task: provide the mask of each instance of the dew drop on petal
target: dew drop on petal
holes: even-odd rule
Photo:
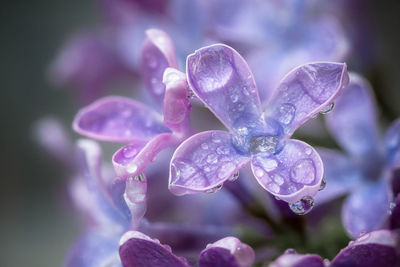
[[[225,146],[218,146],[216,150],[217,154],[221,155],[225,155],[229,154],[229,148]]]
[[[296,202],[292,203],[289,204],[290,209],[296,214],[299,215],[304,215],[308,213],[312,210],[314,204],[314,200],[313,198],[309,196],[305,196],[300,200]]]
[[[388,214],[391,215],[393,211],[393,209],[397,206],[395,202],[391,202],[389,205]]]
[[[296,110],[295,107],[291,104],[284,104],[280,106],[279,111],[278,120],[282,123],[286,125],[290,124],[292,122],[295,115]]]
[[[268,172],[275,170],[277,168],[278,164],[276,160],[269,158],[263,159],[265,158],[260,158],[260,162],[264,170]]]
[[[138,152],[137,149],[133,148],[134,147],[126,146],[128,147],[124,147],[122,151],[125,158],[130,158],[134,157],[137,153]]]
[[[284,254],[297,254],[297,251],[295,249],[291,248],[290,248],[286,250],[285,250]]]
[[[359,233],[357,240],[357,242],[361,241],[365,241],[366,240],[370,237],[370,233],[367,232],[367,231],[363,231]]]
[[[324,176],[321,181],[321,182],[320,186],[318,190],[321,191],[325,189],[327,182]]]
[[[305,150],[305,154],[308,155],[308,156],[312,154],[312,149],[309,147],[308,146]]]
[[[325,107],[318,113],[322,114],[326,114],[333,110],[334,106],[334,102],[333,102],[329,104]]]
[[[234,174],[230,179],[229,177],[229,181],[234,181],[238,179],[239,177],[239,172],[237,172],[235,173]]]
[[[256,177],[260,178],[264,175],[264,171],[260,168],[256,168],[254,172]]]
[[[231,101],[234,103],[235,103],[239,100],[239,96],[236,94],[232,94],[230,97]]]
[[[202,143],[201,146],[202,149],[207,150],[208,148],[208,144],[206,143]]]
[[[301,159],[296,162],[291,171],[291,178],[293,182],[304,184],[310,184],[314,181],[315,177],[315,167],[312,160],[308,159]]]
[[[280,186],[283,185],[284,181],[283,177],[277,174],[274,174],[273,177],[274,182],[278,185]]]
[[[267,188],[274,193],[278,193],[280,190],[279,184],[278,186],[276,183],[272,182],[268,184],[267,183]]]
[[[206,159],[207,163],[212,164],[214,164],[218,162],[218,157],[217,155],[212,153],[213,154],[209,154]]]
[[[126,168],[127,172],[132,173],[136,172],[138,168],[138,167],[135,163],[131,163],[127,165]]]
[[[278,141],[278,137],[276,136],[255,136],[257,137],[252,137],[250,141],[251,151],[253,153],[257,153],[264,152],[273,153],[275,152]]]
[[[222,189],[222,184],[221,184],[217,185],[217,186],[206,191],[206,193],[214,193]]]

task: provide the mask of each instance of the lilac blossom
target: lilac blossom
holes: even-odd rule
[[[313,197],[320,188],[323,172],[322,162],[317,152],[306,143],[289,138],[296,129],[308,119],[329,107],[348,82],[348,77],[345,64],[324,62],[306,64],[295,69],[284,78],[270,99],[266,109],[262,110],[257,90],[252,73],[243,58],[233,49],[225,45],[217,44],[198,50],[187,58],[187,80],[192,91],[221,121],[231,131],[209,131],[196,134],[184,141],[176,150],[171,161],[169,185],[170,191],[177,195],[192,194],[198,192],[212,192],[221,188],[223,183],[234,176],[242,168],[250,162],[254,176],[262,187],[275,196],[291,204],[293,210],[300,214],[306,213],[312,205]]]
[[[321,203],[342,195],[347,195],[342,208],[342,223],[350,235],[355,237],[360,233],[380,229],[384,224],[390,214],[391,204],[393,197],[390,185],[393,175],[393,171],[399,167],[399,146],[400,124],[398,120],[390,126],[383,141],[380,137],[377,122],[377,114],[376,105],[371,87],[366,80],[355,74],[351,74],[349,86],[337,101],[334,110],[326,116],[327,127],[340,146],[345,150],[346,154],[334,150],[322,148],[318,150],[326,167],[325,176],[327,180],[326,190],[317,197]]]
[[[119,252],[124,267],[142,267],[151,266],[168,267],[172,266],[177,267],[187,267],[191,266],[185,258],[174,255],[171,249],[168,245],[163,245],[156,239],[152,239],[148,236],[136,231],[131,231],[124,234],[121,238]],[[242,243],[239,239],[230,236],[208,245],[200,254],[198,262],[198,267],[209,267],[213,266],[228,267],[249,267],[253,264],[255,256],[252,248],[246,244]]]
[[[319,256],[314,254],[297,254],[295,250],[290,249],[268,266],[272,267],[322,267],[326,266],[333,267],[373,267],[378,266],[393,267],[398,266],[400,256],[397,248],[399,244],[399,237],[397,232],[385,230],[379,230],[368,233],[366,233],[355,240],[350,242],[348,246],[340,251],[337,255],[331,262],[324,260]]]
[[[113,142],[132,142],[116,152],[113,157],[113,165],[118,176],[124,179],[138,175],[143,172],[147,165],[153,160],[163,148],[176,146],[186,138],[191,132],[189,117],[191,106],[188,98],[186,76],[174,68],[176,63],[173,45],[168,35],[159,30],[147,30],[148,37],[143,44],[142,55],[142,75],[148,90],[156,102],[162,109],[162,115],[156,111],[139,102],[128,98],[112,96],[103,98],[82,109],[76,117],[73,123],[74,130],[83,135],[99,140]]]

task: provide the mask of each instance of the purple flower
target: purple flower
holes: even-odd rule
[[[355,237],[360,233],[380,229],[390,214],[390,203],[393,198],[390,186],[394,170],[400,166],[399,149],[400,124],[399,119],[389,127],[384,140],[380,139],[377,122],[377,115],[376,106],[371,88],[367,81],[355,74],[351,74],[349,86],[338,99],[334,109],[326,118],[327,127],[340,146],[347,152],[346,154],[330,149],[318,149],[326,167],[325,174],[327,181],[327,186],[323,194],[319,194],[318,201],[323,202],[348,193],[342,208],[342,219],[344,226],[350,235]]]
[[[176,67],[174,49],[171,41],[165,33],[159,30],[148,30],[148,37],[143,44],[142,55],[142,72],[147,88],[163,111],[162,115],[141,103],[128,98],[120,97],[105,97],[82,109],[75,118],[73,125],[74,130],[81,134],[98,140],[114,142],[131,142],[131,144],[124,146],[114,154],[113,159],[114,168],[118,176],[124,179],[136,176],[143,172],[147,165],[154,160],[158,153],[166,147],[176,146],[186,138],[191,132],[189,121],[189,114],[191,107],[187,93],[187,84],[185,75],[172,67]]]
[[[140,232],[134,231],[129,231],[123,235],[120,241],[120,245],[119,252],[123,266],[128,267],[144,267],[151,266],[168,267],[172,266],[177,267],[187,267],[191,266],[185,258],[174,255],[170,247],[166,245],[162,245],[158,240],[149,237]],[[208,245],[200,254],[198,262],[198,267],[209,267],[213,266],[228,267],[250,267],[254,260],[254,253],[253,249],[234,237],[226,237],[216,242]]]
[[[364,234],[354,241],[350,241],[349,245],[340,251],[336,257],[330,262],[323,260],[320,256],[312,254],[297,254],[294,250],[289,250],[277,259],[271,264],[268,266],[275,267],[322,267],[326,266],[335,267],[374,267],[378,266],[393,267],[398,266],[400,258],[397,248],[399,241],[398,233],[386,230],[380,230]]]
[[[307,212],[306,207],[312,205],[313,197],[320,188],[323,172],[322,162],[317,152],[306,143],[289,138],[295,130],[309,118],[328,108],[348,82],[348,77],[345,64],[333,63],[311,63],[296,68],[284,78],[263,110],[261,106],[256,85],[251,72],[243,58],[233,49],[225,45],[217,44],[198,50],[187,58],[187,77],[190,87],[199,99],[213,112],[230,131],[210,131],[197,134],[184,141],[176,150],[171,161],[169,188],[174,194],[181,195],[199,192],[212,192],[220,188],[225,181],[235,176],[238,171],[250,162],[254,176],[262,187],[280,199],[293,204],[291,208],[300,214]]]

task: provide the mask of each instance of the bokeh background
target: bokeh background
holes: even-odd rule
[[[49,83],[47,74],[50,63],[67,37],[78,29],[94,27],[101,22],[98,2],[94,0],[89,1],[75,0],[66,1],[56,0],[3,0],[0,10],[0,65],[1,123],[0,234],[0,266],[58,266],[62,264],[69,246],[79,233],[79,219],[74,213],[70,206],[66,189],[68,177],[61,165],[36,144],[32,135],[33,123],[45,115],[53,114],[62,119],[68,127],[79,106],[69,93]],[[400,115],[400,15],[400,1],[396,0],[379,1],[365,0],[364,5],[367,16],[363,17],[370,34],[364,42],[358,43],[356,49],[361,49],[365,46],[371,46],[370,56],[374,57],[374,64],[364,69],[364,74],[371,82],[378,98],[381,111],[385,118],[384,124]],[[358,20],[361,10],[355,9],[345,14]],[[349,70],[359,69],[358,63],[349,61]]]

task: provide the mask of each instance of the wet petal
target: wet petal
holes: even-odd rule
[[[259,184],[265,189],[280,199],[290,203],[298,201],[307,196],[312,197],[317,193],[321,183],[323,174],[323,166],[321,158],[315,150],[307,144],[301,141],[291,139],[287,140],[282,150],[278,154],[261,153],[253,155],[251,165],[253,173]]]
[[[132,220],[131,223],[131,228],[135,230],[138,226],[146,211],[146,206],[147,202],[146,201],[147,183],[146,179],[144,175],[138,175],[138,176],[127,178],[126,183],[125,192],[123,197],[130,211]]]
[[[266,104],[265,115],[267,117],[275,119],[281,124],[284,129],[285,133],[289,136],[301,125],[310,118],[322,111],[330,105],[348,84],[348,77],[346,64],[342,63],[321,62],[319,63],[309,63],[296,68],[285,76]]]
[[[73,127],[75,131],[81,134],[98,140],[116,142],[125,142],[143,140],[147,140],[158,134],[169,131],[167,127],[162,123],[161,118],[156,112],[139,102],[123,97],[106,97],[92,103],[88,106],[80,110],[76,116],[73,123]]]
[[[400,166],[400,118],[393,123],[392,124],[387,131],[385,138],[386,151],[389,163],[392,168],[399,168]]]
[[[317,148],[317,152],[318,152],[324,164],[324,177],[326,180],[326,184],[325,188],[321,192],[316,195],[315,200],[316,204],[321,204],[334,199],[347,193],[359,186],[362,181],[362,174],[347,156],[338,151],[334,150],[321,148]]]
[[[187,58],[187,74],[190,87],[194,92],[205,104],[225,125],[229,129],[234,130],[237,128],[248,125],[259,119],[261,114],[260,107],[260,102],[253,76],[245,60],[234,50],[226,45],[216,44],[198,50]]]
[[[122,263],[124,267],[146,267],[150,266],[169,267],[173,266],[176,267],[189,267],[187,261],[183,258],[178,257],[173,254],[170,247],[166,245],[162,245],[158,240],[151,238],[139,232],[135,231],[129,231],[124,234],[121,239],[120,242],[119,252]]]
[[[380,230],[372,232],[363,235],[353,242],[350,242],[348,246],[340,251],[340,253],[335,257],[331,263],[330,267],[345,267],[349,266],[356,267],[373,267],[378,266],[393,267],[398,266],[399,256],[397,251],[398,237],[398,233],[386,230]]]
[[[377,154],[377,144],[379,139],[377,129],[376,110],[376,106],[372,90],[368,82],[359,76],[351,73],[350,78],[350,82],[348,86],[343,92],[341,96],[336,101],[334,110],[326,116],[327,125],[330,131],[339,144],[351,154],[357,156],[361,157],[367,154]]]
[[[390,206],[390,202],[392,198],[387,182],[382,179],[379,181],[366,183],[355,191],[346,199],[342,208],[342,220],[345,228],[351,236],[356,237],[363,232],[369,232],[380,228],[389,216]]]
[[[99,266],[122,267],[120,259],[118,253],[118,241],[121,234],[109,235],[103,234],[99,232],[89,232],[80,238],[74,245],[71,249],[67,257],[66,264],[67,267],[97,267]]]
[[[177,195],[191,194],[197,192],[211,192],[218,189],[225,181],[233,176],[238,170],[246,165],[249,160],[249,158],[238,153],[232,145],[230,133],[222,131],[209,131],[197,134],[187,139],[178,147],[173,156],[171,162],[169,184],[169,188],[171,192]]]
[[[178,70],[171,68],[167,68],[164,73],[163,82],[166,86],[166,90],[163,104],[163,108],[164,122],[170,129],[183,135],[187,135],[191,132],[189,118],[191,106],[188,96],[188,85],[186,79],[186,75]]]
[[[325,267],[323,259],[320,256],[312,254],[298,254],[295,252],[286,252],[278,258],[271,264],[270,263],[270,267],[307,267]]]
[[[180,143],[180,139],[174,135],[169,133],[164,133],[158,135],[154,137],[149,141],[136,142],[125,146],[120,149],[114,154],[112,159],[115,171],[118,176],[125,179],[129,177],[135,176],[141,173],[143,173],[149,163],[154,161],[160,151],[167,147],[172,146],[176,146]]]
[[[243,243],[238,239],[234,237],[226,237],[212,244],[209,244],[206,249],[201,252],[199,260],[199,267],[210,267],[214,266],[227,267],[249,267],[253,264],[255,256],[253,249],[248,245]]]
[[[173,43],[169,36],[163,31],[156,29],[151,29],[146,31],[147,38],[145,40],[142,46],[141,61],[141,70],[142,76],[148,90],[158,105],[162,106],[165,90],[165,86],[162,81],[163,79],[163,74],[166,68],[171,67],[177,68],[176,58]]]

